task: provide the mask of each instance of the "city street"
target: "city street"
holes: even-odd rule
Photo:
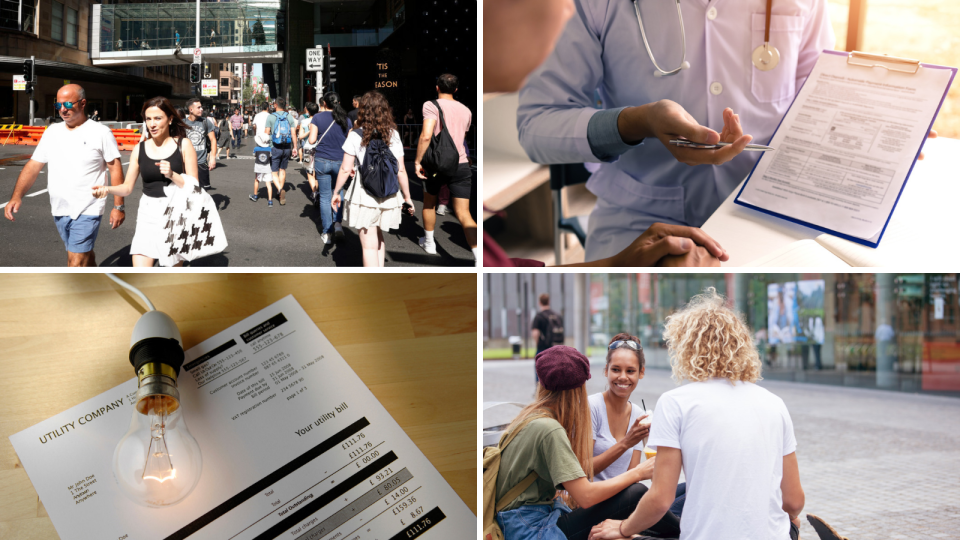
[[[286,190],[287,204],[281,207],[274,193],[274,207],[267,208],[265,185],[261,182],[259,202],[247,199],[253,188],[252,136],[238,151],[239,158],[221,159],[210,175],[213,189],[210,193],[217,205],[229,245],[223,253],[192,262],[189,266],[312,266],[362,266],[362,253],[357,231],[344,227],[345,236],[330,247],[320,243],[320,213],[309,201],[306,171],[294,160],[288,165]],[[0,218],[0,266],[66,266],[66,253],[50,212],[45,168],[25,198],[15,222]],[[463,231],[452,212],[438,218],[436,229],[438,255],[427,255],[416,242],[422,234],[422,186],[411,170],[413,153],[408,150],[406,167],[410,172],[411,192],[417,211],[416,216],[405,216],[400,228],[384,235],[387,266],[474,266],[474,257],[466,243]],[[132,195],[126,198],[126,221],[116,230],[110,229],[107,211],[102,222],[95,249],[98,266],[132,266],[129,248],[135,231],[137,211],[143,188],[139,179]],[[0,205],[7,203],[22,167],[35,147],[9,145],[0,148]],[[125,170],[131,152],[121,152]],[[112,206],[112,197],[108,197],[108,209]]]
[[[806,501],[804,512],[819,516],[850,540],[957,538],[960,527],[960,411],[960,400],[955,398],[778,381],[760,381],[760,385],[782,398],[790,411],[798,444],[797,454]],[[483,402],[510,401],[529,403],[534,393],[533,360],[483,362]],[[632,400],[639,404],[641,398],[651,410],[662,393],[676,387],[669,370],[649,368]],[[604,390],[603,357],[591,360],[592,377],[587,383],[588,394]],[[501,405],[484,416],[484,426],[509,422],[519,409]],[[800,538],[817,539],[814,530],[804,518]]]

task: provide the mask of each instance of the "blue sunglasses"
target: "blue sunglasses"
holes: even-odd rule
[[[64,102],[62,103],[58,102],[54,103],[55,111],[59,112],[61,108],[65,108],[68,110],[74,109],[74,106],[82,100],[78,100],[77,102]]]
[[[631,340],[617,340],[608,345],[608,350],[614,350],[623,347],[629,348],[633,350],[638,351],[642,350],[642,346],[638,342]]]

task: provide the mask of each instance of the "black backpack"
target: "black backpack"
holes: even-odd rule
[[[387,142],[379,138],[371,138],[366,149],[365,155],[360,166],[359,172],[362,180],[362,187],[372,196],[378,198],[385,198],[395,194],[399,191],[398,172],[399,168],[398,161],[390,149]],[[363,134],[363,128],[357,130],[362,140]]]
[[[548,325],[545,338],[548,345],[546,346],[551,347],[557,345],[563,345],[565,337],[564,334],[564,326],[562,318],[560,315],[552,311],[547,311],[546,316]]]
[[[446,127],[442,109],[437,100],[430,100],[438,108],[441,128],[439,134],[432,136],[430,144],[421,160],[421,164],[427,173],[431,176],[438,174],[451,177],[456,175],[459,165],[459,152]]]

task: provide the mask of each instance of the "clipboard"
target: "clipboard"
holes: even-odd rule
[[[734,200],[735,204],[742,206],[823,232],[856,243],[874,248],[878,247],[881,242],[905,187],[915,166],[927,137],[940,111],[957,72],[957,68],[922,63],[918,60],[895,57],[884,54],[875,54],[856,51],[848,52],[824,50],[823,55],[847,56],[846,64],[854,69],[861,67],[868,68],[883,68],[889,71],[911,75],[915,75],[925,69],[947,70],[951,72],[943,93],[926,129],[923,133],[917,152],[907,171],[875,242],[864,238],[844,233],[832,228],[756,205],[742,200],[743,195],[763,159],[774,159],[765,154],[758,159]],[[796,93],[792,102],[771,137],[765,144],[770,145],[776,137],[785,120],[790,114],[804,87],[811,77],[809,75]]]

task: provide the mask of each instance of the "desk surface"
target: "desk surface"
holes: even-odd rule
[[[369,275],[305,274],[127,274],[125,278],[144,292],[159,309],[169,314],[177,323],[187,349],[291,293],[353,369],[470,508],[476,514],[477,462],[477,343],[476,276],[472,274]],[[132,328],[144,309],[140,303],[101,274],[59,274],[4,274],[0,280],[0,298],[4,299],[0,320],[0,537],[22,540],[58,539],[58,535],[7,437],[133,378],[127,359]]]
[[[928,271],[940,268],[955,261],[957,251],[938,244],[945,234],[955,235],[954,231],[960,230],[960,213],[955,212],[960,199],[960,175],[957,171],[955,158],[960,154],[960,140],[944,138],[926,140],[924,147],[926,159],[917,163],[909,178],[894,212],[894,217],[902,223],[922,223],[924,231],[940,233],[927,234],[916,241],[930,243],[929,249],[919,251],[927,254],[926,260],[902,261],[914,265],[918,264]],[[731,256],[724,266],[743,266],[799,240],[813,239],[824,233],[738,205],[733,202],[740,190],[739,185],[703,226],[703,230],[720,243]],[[885,246],[881,240],[881,249]]]

